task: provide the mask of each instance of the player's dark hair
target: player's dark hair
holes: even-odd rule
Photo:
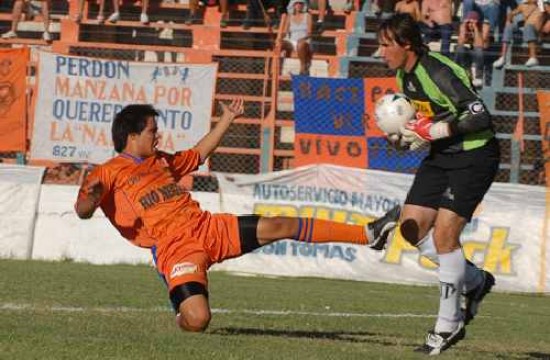
[[[401,46],[410,45],[412,51],[418,55],[420,55],[428,51],[427,47],[423,42],[421,32],[418,24],[410,14],[406,13],[398,13],[383,21],[380,25],[377,34],[379,39],[386,39],[393,40]]]
[[[124,149],[126,147],[128,135],[133,134],[140,134],[146,127],[148,118],[158,116],[158,112],[154,109],[152,105],[138,104],[130,105],[123,108],[115,117],[112,127],[112,138],[116,152],[121,153]]]

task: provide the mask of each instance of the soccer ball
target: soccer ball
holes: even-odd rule
[[[376,124],[381,130],[387,134],[399,134],[402,126],[406,124],[409,120],[414,119],[416,111],[413,105],[406,95],[399,93],[388,94],[381,97],[376,103],[374,113]]]

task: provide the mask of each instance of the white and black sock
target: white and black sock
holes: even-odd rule
[[[435,327],[435,332],[451,332],[455,330],[458,324],[462,319],[462,313],[460,307],[460,302],[461,294],[464,284],[466,262],[461,248],[445,254],[439,254],[440,265],[439,269],[440,291],[440,304],[438,318]]]

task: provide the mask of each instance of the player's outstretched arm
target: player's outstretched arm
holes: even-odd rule
[[[217,148],[221,140],[231,124],[233,120],[244,113],[243,99],[241,98],[234,99],[230,104],[221,102],[220,104],[222,108],[222,114],[219,121],[213,129],[198,142],[194,149],[199,152],[202,164],[206,160],[211,153]]]
[[[94,212],[97,208],[102,197],[103,191],[103,187],[98,178],[93,180],[82,185],[77,201],[75,205],[75,210],[79,218],[84,219],[88,219],[92,217]]]

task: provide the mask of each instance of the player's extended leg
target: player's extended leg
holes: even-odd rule
[[[258,245],[262,246],[281,239],[293,239],[299,241],[315,243],[336,242],[343,242],[363,245],[367,245],[374,249],[379,250],[383,248],[389,236],[393,233],[400,215],[400,207],[396,206],[389,211],[382,217],[364,226],[338,223],[331,221],[309,218],[275,217],[260,217],[257,228]]]

